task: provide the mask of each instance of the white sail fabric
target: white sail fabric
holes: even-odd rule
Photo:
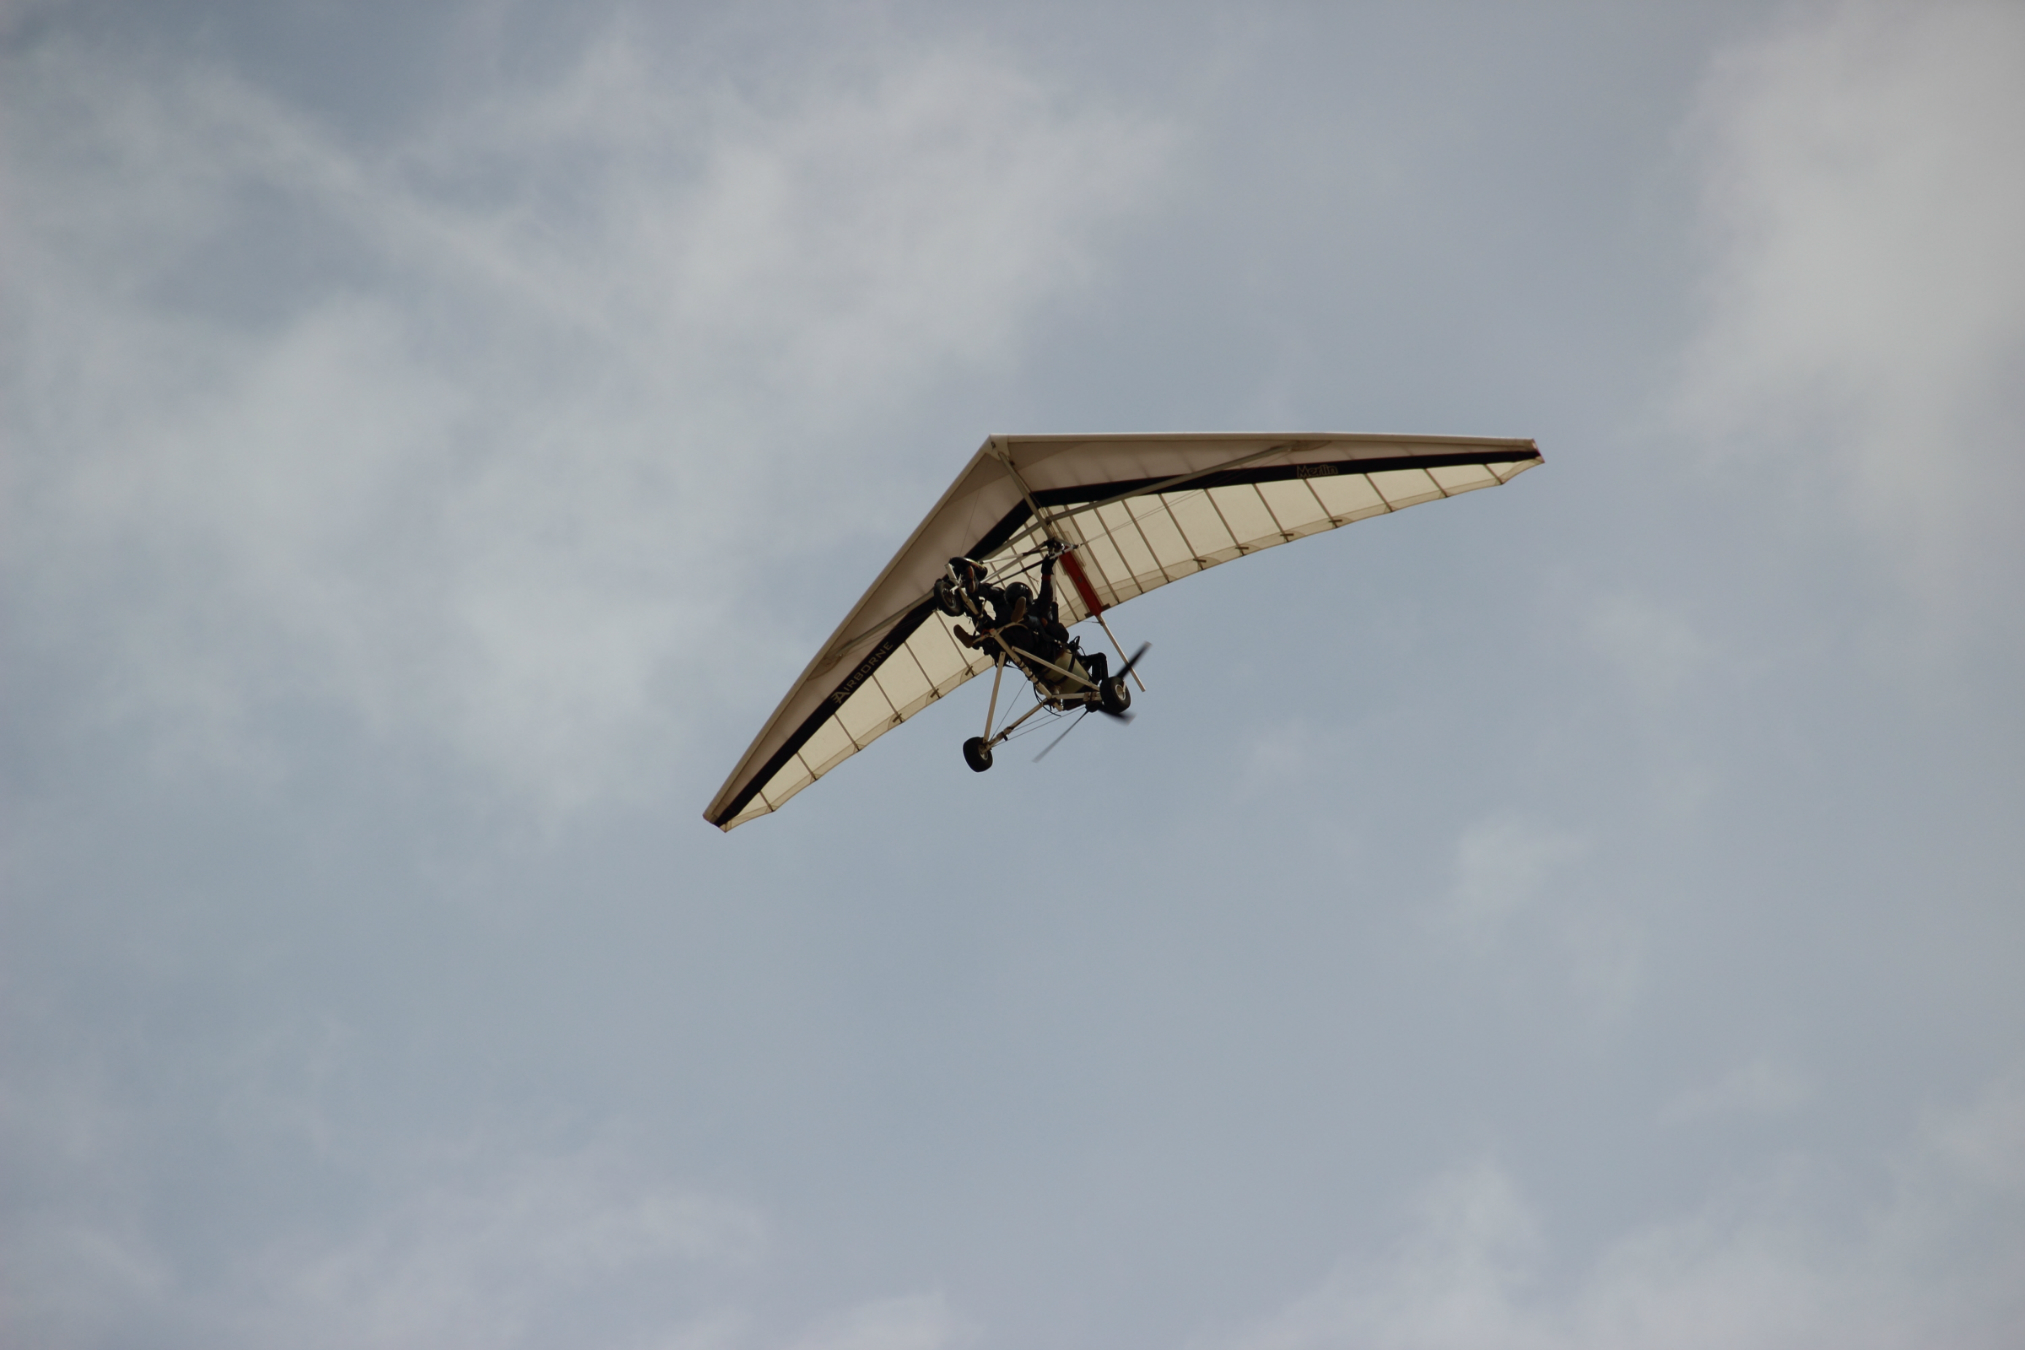
[[[1328,434],[1220,434],[1005,436],[989,438],[796,681],[704,814],[723,830],[770,812],[893,727],[991,666],[989,658],[956,642],[952,620],[935,608],[929,592],[950,558],[964,555],[986,563],[1001,581],[1034,563],[1021,557],[1051,533],[1071,547],[1098,605],[1105,609],[1210,566],[1364,518],[1508,481],[1542,459],[1531,440]],[[1056,593],[1065,625],[1090,616],[1082,589],[1058,574]]]

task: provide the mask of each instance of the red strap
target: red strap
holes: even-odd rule
[[[1076,592],[1092,616],[1101,615],[1104,609],[1073,551],[1066,551],[1059,557]]]

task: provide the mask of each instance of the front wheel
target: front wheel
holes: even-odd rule
[[[934,585],[933,594],[934,603],[944,614],[954,617],[962,616],[965,612],[960,592],[950,578],[946,575],[937,579]]]
[[[1123,714],[1130,706],[1133,697],[1123,675],[1108,678],[1099,686],[1099,703],[1104,712],[1115,714]]]
[[[974,772],[984,772],[992,766],[993,759],[991,749],[981,737],[971,737],[963,743],[963,755],[966,763]]]

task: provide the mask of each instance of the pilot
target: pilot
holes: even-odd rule
[[[1093,685],[1101,685],[1105,677],[1107,662],[1102,653],[1085,655],[1060,621],[1053,576],[1058,553],[1051,548],[1041,563],[1041,587],[1037,596],[1017,581],[1005,589],[1011,607],[1006,624],[999,635],[1012,647],[1050,665],[1089,678],[1091,686],[1041,667],[1035,671],[1043,683],[1062,695],[1073,695],[1088,692]]]
[[[1014,582],[1002,589],[985,583],[983,566],[970,559],[951,559],[960,583],[978,600],[981,613],[978,633],[972,634],[959,625],[954,628],[955,637],[966,646],[985,649],[995,656],[1002,650],[994,635],[1015,651],[1090,680],[1089,686],[1041,666],[1033,671],[1043,684],[1063,696],[1089,692],[1107,678],[1108,658],[1102,653],[1082,654],[1079,641],[1071,638],[1060,620],[1054,588],[1054,570],[1060,546],[1051,544],[1041,563],[1041,584],[1038,596],[1022,582]]]
[[[949,565],[958,587],[974,601],[973,611],[977,617],[979,630],[974,636],[959,624],[953,628],[958,640],[970,647],[997,646],[990,643],[990,635],[1018,622],[1025,614],[1024,597],[1031,596],[1026,587],[1016,584],[1008,590],[990,584],[984,565],[968,558],[953,558]],[[962,612],[952,605],[946,612]],[[943,584],[938,582],[938,595]]]
[[[991,640],[993,633],[1012,643],[1017,635],[1020,649],[1040,656],[1043,643],[1038,636],[1056,616],[1052,593],[1052,556],[1044,560],[1042,591],[1038,602],[1032,590],[1020,581],[1001,588],[987,584],[982,567],[969,559],[954,559],[950,565],[957,570],[959,582],[977,603],[978,631],[974,636],[959,625],[954,630],[958,640],[971,647],[989,646],[994,652],[999,649]]]

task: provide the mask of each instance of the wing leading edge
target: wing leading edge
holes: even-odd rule
[[[1218,563],[1376,515],[1502,483],[1543,460],[1532,440],[1329,434],[1216,434],[998,437],[988,439],[795,682],[704,814],[725,831],[774,809],[878,737],[992,665],[987,657],[958,643],[929,592],[948,559],[961,554],[1011,572],[1043,536],[1036,504],[1052,529],[1075,549],[1099,605],[1108,608]],[[1058,590],[1063,623],[1073,624],[1090,614],[1075,586]]]

